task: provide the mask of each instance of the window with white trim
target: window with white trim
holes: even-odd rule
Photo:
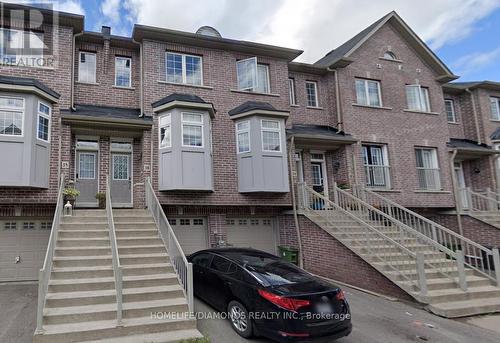
[[[115,86],[120,87],[131,87],[131,58],[127,57],[121,57],[117,56],[115,59]]]
[[[431,112],[430,106],[429,95],[429,91],[427,87],[423,87],[419,85],[406,85],[406,90],[408,110],[412,110],[426,112]]]
[[[5,97],[0,97],[0,135],[17,136],[22,136],[23,134],[24,111],[24,107],[25,107],[23,98]]]
[[[390,188],[390,168],[388,158],[387,145],[363,144],[362,147],[363,160],[364,164],[366,180],[366,185],[369,187]]]
[[[17,64],[25,66],[31,66],[35,67],[42,66],[43,62],[39,60],[43,58],[44,42],[44,34],[40,32],[27,31],[15,29],[0,28],[0,64]]]
[[[457,123],[457,119],[455,110],[454,101],[450,99],[446,99],[445,102],[445,110],[447,115],[447,119],[449,123]]]
[[[96,83],[96,53],[86,52],[79,52],[79,59],[78,80],[79,82],[88,83]]]
[[[202,68],[202,57],[193,55],[183,54],[170,52],[166,52],[166,82],[194,85],[203,85]]]
[[[171,118],[170,114],[166,114],[159,117],[159,147],[162,148],[168,148],[172,146],[171,143]]]
[[[262,142],[262,147],[263,151],[272,152],[281,152],[281,139],[280,122],[275,120],[261,120]]]
[[[250,123],[247,119],[246,121],[241,121],[236,123],[236,129],[237,153],[246,153],[251,151],[250,144]]]
[[[386,51],[383,56],[383,58],[391,60],[395,60],[397,59],[394,53],[390,51]]]
[[[296,100],[295,83],[295,79],[293,78],[289,78],[288,81],[289,95],[289,99],[290,105],[296,105]]]
[[[318,107],[317,83],[318,82],[312,81],[306,81],[305,86],[306,87],[307,105],[309,107]]]
[[[437,153],[437,149],[433,148],[415,148],[416,164],[417,173],[418,181],[418,188],[424,190],[441,190],[440,175],[440,171],[438,163]]]
[[[361,105],[370,106],[381,107],[382,105],[381,93],[380,82],[375,80],[361,79],[358,78],[355,80],[356,88],[357,104]]]
[[[246,59],[237,61],[237,72],[238,90],[252,92],[266,93],[270,93],[270,89],[269,66],[265,64],[259,64],[256,57]]]
[[[39,102],[38,103],[37,138],[43,141],[48,142],[50,141],[50,131],[51,111],[51,107],[45,103]]]
[[[491,119],[494,120],[500,121],[500,98],[492,97],[490,97],[491,115]]]
[[[183,141],[182,145],[189,147],[203,147],[203,117],[201,114],[193,113],[182,113],[182,131]]]

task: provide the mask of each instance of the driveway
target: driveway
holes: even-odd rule
[[[468,319],[463,319],[459,321],[444,319],[431,314],[410,304],[395,302],[344,287],[347,292],[353,316],[354,329],[351,335],[336,342],[343,343],[382,343],[417,342],[468,343],[472,342],[497,343],[499,333],[465,323],[468,321],[480,326],[496,328],[500,328],[500,316],[474,317],[472,321]],[[0,284],[0,343],[30,343],[36,325],[37,285],[31,284]],[[241,338],[232,330],[227,320],[203,319],[198,321],[198,328],[205,335],[211,338],[212,343],[262,343],[271,341],[263,339],[246,340]],[[214,311],[206,304],[196,299],[194,308],[200,312],[210,313]],[[481,325],[481,318],[484,318],[488,325]]]

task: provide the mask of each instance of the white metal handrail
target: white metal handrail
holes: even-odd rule
[[[405,281],[409,287],[410,292],[412,287],[420,292],[421,295],[427,295],[427,284],[425,275],[423,254],[412,251],[388,236],[367,221],[343,208],[336,203],[315,191],[303,183],[298,183],[299,207],[306,213],[318,215],[323,219],[334,225],[336,230],[340,232],[344,237],[337,237],[354,250],[363,250],[370,255],[370,257],[388,267],[397,274],[399,278]],[[392,250],[377,249],[376,245],[366,244],[366,235],[356,235],[351,228],[336,224],[333,218],[339,218],[341,217],[347,217],[365,227],[386,245],[395,249],[405,258],[398,257]],[[408,266],[414,267],[417,271],[417,278],[412,278],[410,274],[404,272]],[[347,235],[348,244],[344,239]]]
[[[464,262],[466,266],[473,269],[492,280],[500,284],[500,265],[498,262],[498,249],[489,249],[474,241],[431,220],[420,215],[373,191],[360,186],[354,186],[353,191],[354,195],[373,206],[378,208],[389,215],[396,220],[405,224],[413,230],[424,235],[447,251],[452,250],[453,252],[460,251],[464,254]],[[449,254],[455,258],[461,257]]]
[[[116,296],[117,308],[117,326],[122,326],[123,306],[123,270],[120,261],[118,251],[112,206],[112,201],[110,183],[110,177],[111,176],[107,175],[106,180],[107,187],[106,202],[106,211],[109,235],[111,247],[112,257],[113,270],[115,281]]]
[[[57,202],[52,223],[51,231],[43,265],[38,274],[38,296],[37,319],[37,325],[35,333],[39,334],[44,332],[43,325],[43,312],[46,301],[46,296],[48,292],[48,285],[52,269],[55,246],[58,236],[61,217],[64,209],[64,196],[63,192],[65,180],[65,175],[61,174],[57,198]]]
[[[472,191],[470,187],[458,189],[466,200],[467,198],[467,206],[462,206],[462,208],[466,208],[472,211],[482,212],[483,211],[498,211],[500,207],[500,202],[497,198],[496,193],[487,190],[485,195],[479,192]]]
[[[145,192],[146,200],[146,205],[150,211],[160,232],[160,236],[168,252],[170,260],[182,286],[188,303],[189,312],[194,312],[193,283],[193,277],[192,264],[187,259],[180,244],[179,243],[155,193],[149,177],[146,182]]]

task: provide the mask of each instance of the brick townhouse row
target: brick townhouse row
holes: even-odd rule
[[[278,245],[298,246],[298,230],[303,237],[305,266],[314,272],[354,282],[357,276],[324,265],[317,251],[343,256],[340,261],[361,268],[361,262],[304,217],[294,220],[293,206],[297,183],[305,183],[330,198],[335,184],[347,189],[360,184],[455,230],[459,230],[457,211],[463,187],[479,191],[498,189],[499,168],[496,162],[496,149],[500,141],[500,84],[493,82],[451,82],[458,78],[395,12],[391,12],[313,64],[293,62],[303,51],[222,37],[213,27],[203,27],[194,33],[135,24],[131,37],[114,36],[105,25],[100,32],[84,31],[84,16],[40,10],[44,22],[33,29],[25,21],[32,8],[4,3],[0,76],[0,218],[1,280],[34,280],[44,255],[61,175],[80,192],[75,207],[98,207],[97,193],[107,191],[116,207],[144,207],[145,184],[150,180],[171,224],[186,252],[223,244],[254,247],[276,253]],[[486,245],[500,244],[498,229],[467,217],[462,224],[463,233]],[[52,62],[41,66],[22,64],[23,58],[7,48],[10,44],[37,39],[46,44],[34,57]],[[111,190],[106,189],[106,177],[110,178]]]

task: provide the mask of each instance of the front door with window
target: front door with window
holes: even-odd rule
[[[457,182],[457,185],[459,193],[459,200],[461,203],[461,209],[465,209],[469,208],[468,198],[466,190],[466,186],[463,168],[462,162],[457,162],[456,161],[454,171],[455,169],[455,174]]]
[[[125,153],[112,153],[111,156],[112,169],[111,176],[111,198],[113,206],[120,207],[127,207],[132,205],[132,195],[131,154]]]
[[[76,170],[75,187],[80,193],[76,200],[76,206],[83,207],[97,207],[96,193],[98,192],[98,175],[97,171],[98,161],[98,151],[76,151]]]

